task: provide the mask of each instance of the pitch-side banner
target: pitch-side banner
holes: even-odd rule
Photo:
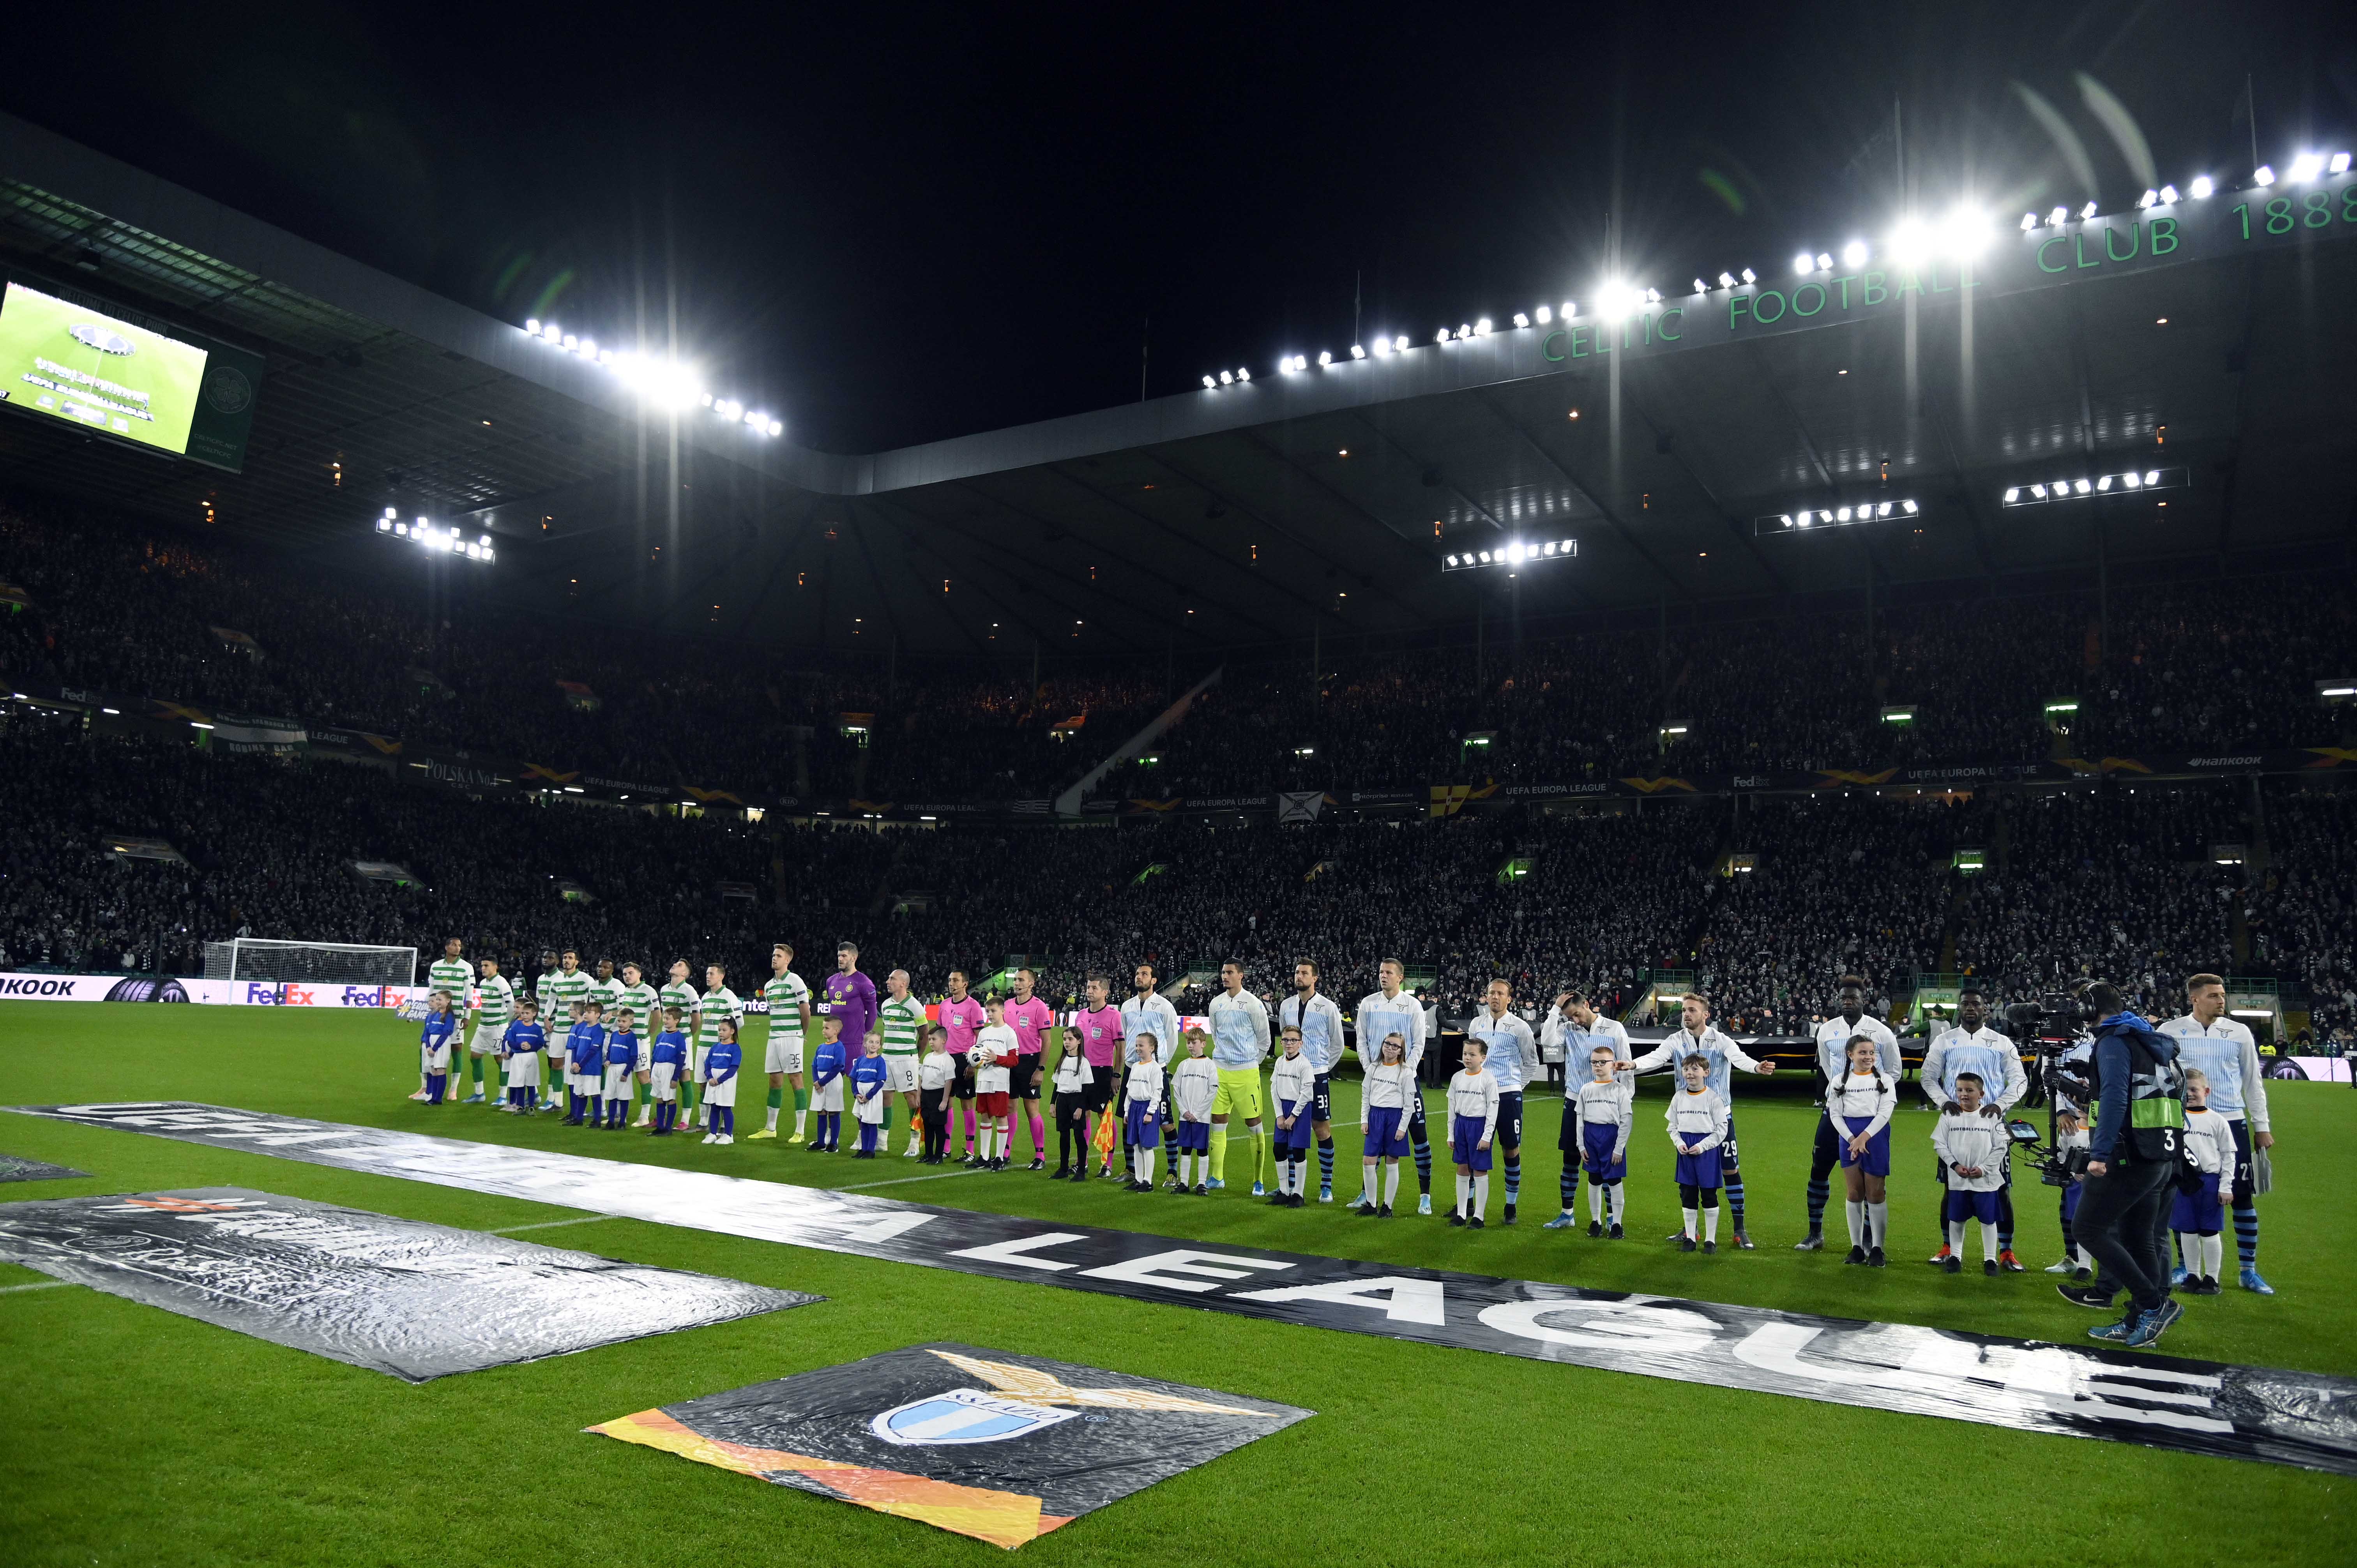
[[[0,972],[0,1000],[160,1003],[341,1008],[400,1009],[411,1002],[413,987],[267,981],[221,981],[134,975],[80,975]]]
[[[1315,1413],[1293,1406],[1009,1352],[944,1342],[902,1349],[608,1421],[587,1430],[1012,1548],[1155,1483],[1202,1465]]]
[[[2289,1465],[2357,1477],[2357,1380],[1813,1316],[1095,1230],[722,1176],[176,1101],[12,1108],[24,1113],[766,1240],[1322,1327],[1845,1404]]]
[[[240,1188],[211,1188],[0,1205],[0,1257],[63,1279],[291,1348],[418,1382],[810,1304],[823,1297],[683,1272],[630,1264],[514,1240]]]

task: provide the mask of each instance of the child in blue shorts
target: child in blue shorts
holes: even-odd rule
[[[1366,1198],[1355,1211],[1361,1217],[1390,1217],[1399,1181],[1399,1162],[1409,1153],[1410,1110],[1422,1092],[1406,1063],[1404,1035],[1393,1031],[1380,1044],[1377,1061],[1366,1069],[1361,1097],[1363,1177]],[[1376,1201],[1379,1165],[1382,1178],[1380,1205]]]
[[[1722,1181],[1720,1150],[1728,1131],[1728,1111],[1725,1101],[1709,1087],[1710,1058],[1698,1053],[1686,1057],[1680,1066],[1684,1086],[1673,1093],[1665,1119],[1676,1155],[1674,1176],[1680,1189],[1684,1229],[1680,1250],[1688,1253],[1696,1251],[1697,1217],[1703,1220],[1702,1251],[1713,1254]]]
[[[1276,1111],[1273,1156],[1279,1168],[1278,1192],[1269,1200],[1271,1206],[1295,1208],[1304,1206],[1308,1155],[1313,1140],[1317,1074],[1314,1061],[1302,1054],[1303,1035],[1298,1026],[1288,1026],[1282,1031],[1283,1055],[1272,1069],[1269,1091]]]
[[[1468,1036],[1464,1048],[1464,1069],[1451,1079],[1448,1089],[1452,1160],[1457,1168],[1457,1201],[1449,1225],[1482,1229],[1491,1166],[1491,1144],[1496,1127],[1500,1099],[1499,1080],[1486,1070],[1487,1047],[1480,1039]]]
[[[1208,1196],[1210,1116],[1219,1090],[1218,1068],[1206,1055],[1211,1044],[1207,1031],[1199,1027],[1185,1029],[1181,1036],[1188,1054],[1172,1068],[1169,1098],[1178,1128],[1173,1159],[1178,1192]]]
[[[1870,1035],[1853,1035],[1846,1046],[1847,1067],[1840,1079],[1828,1085],[1825,1103],[1844,1177],[1848,1223],[1853,1244],[1846,1262],[1881,1268],[1887,1262],[1883,1250],[1888,1218],[1887,1180],[1889,1170],[1889,1124],[1897,1104],[1897,1083],[1880,1070],[1877,1041]]]
[[[1965,1223],[1975,1220],[1980,1224],[1985,1256],[1984,1273],[1992,1277],[1999,1273],[1999,1193],[2004,1186],[2010,1137],[2002,1114],[1984,1114],[1985,1083],[1977,1073],[1957,1073],[1953,1081],[1958,1111],[1941,1114],[1932,1134],[1936,1153],[1950,1175],[1945,1202],[1948,1251],[1942,1266],[1947,1273],[1960,1273]]]

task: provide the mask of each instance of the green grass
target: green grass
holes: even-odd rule
[[[10,1563],[643,1563],[694,1552],[869,1563],[997,1561],[987,1545],[580,1433],[579,1428],[633,1411],[942,1337],[1281,1400],[1318,1416],[1023,1547],[1027,1563],[1307,1563],[1373,1547],[1392,1562],[2004,1563],[2040,1559],[2304,1563],[2357,1560],[2357,1483],[2315,1474],[1404,1344],[613,1219],[530,1234],[530,1240],[825,1294],[823,1305],[416,1387],[77,1287],[0,1294],[0,1343],[14,1413],[0,1472],[0,1532]],[[1926,1115],[1901,1115],[1892,1268],[1874,1273],[1788,1249],[1800,1231],[1812,1112],[1800,1093],[1743,1080],[1737,1093],[1757,1253],[1684,1257],[1657,1240],[1676,1221],[1657,1086],[1640,1102],[1626,1243],[1536,1229],[1555,1210],[1554,1102],[1536,1103],[1522,1227],[1469,1235],[1433,1219],[1356,1220],[1335,1209],[1271,1210],[1242,1196],[1183,1201],[1006,1173],[877,1188],[880,1195],[1231,1242],[2036,1337],[2073,1337],[2092,1320],[2055,1299],[2046,1275],[1947,1278],[1920,1264],[1934,1237]],[[915,1175],[904,1162],[830,1160],[780,1144],[654,1143],[410,1102],[410,1029],[368,1014],[11,1003],[0,1008],[10,1100],[180,1099],[831,1187]],[[2275,1092],[2278,1191],[2265,1201],[2264,1263],[2280,1295],[2195,1300],[2168,1342],[2174,1354],[2357,1373],[2347,1195],[2357,1174],[2349,1090],[2297,1084]],[[91,1170],[94,1177],[0,1188],[14,1202],[165,1187],[233,1184],[477,1230],[568,1218],[577,1211],[113,1132],[0,1115],[0,1150]],[[2049,1192],[2021,1186],[2021,1251],[2035,1269],[2057,1251]],[[2000,1500],[1936,1521],[1931,1498],[1963,1495]],[[0,1286],[44,1277],[0,1267]]]

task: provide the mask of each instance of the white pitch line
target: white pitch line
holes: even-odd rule
[[[48,1281],[0,1287],[0,1294],[14,1294],[67,1287],[78,1282],[65,1281]]]
[[[623,1217],[613,1215],[593,1215],[584,1217],[533,1223],[493,1230],[486,1233],[494,1234],[511,1234],[528,1231],[599,1222]]]
[[[959,1170],[910,1177],[897,1178],[831,1188],[817,1188],[821,1191],[857,1191],[899,1185],[989,1174],[979,1170]]]

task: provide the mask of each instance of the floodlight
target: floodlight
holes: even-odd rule
[[[769,428],[769,434],[773,436],[781,436],[784,426],[782,420],[772,420]]]
[[[2203,175],[2195,177],[2190,183],[2189,188],[2190,196],[2196,199],[2206,199],[2213,194],[2214,183],[2209,176]]]
[[[562,329],[557,324],[551,322],[543,327],[542,333],[544,339],[551,343],[560,343],[563,338]]]
[[[2105,475],[2098,478],[2094,488],[2098,493],[2107,493],[2111,486],[2113,476]]]
[[[2033,212],[2025,212],[2019,223],[2019,228],[2024,232],[2032,231],[2038,225],[2038,216]]]
[[[2011,504],[2017,501],[2020,493],[2019,487],[2010,487],[2004,492],[2003,500],[2004,504]]]
[[[1460,324],[1456,334],[1457,338],[1460,340],[1469,338],[1472,334],[1474,328],[1469,324]]]
[[[2067,209],[2058,206],[2050,213],[2048,221],[2050,226],[2060,226],[2068,220],[2069,215]]]
[[[1813,521],[1812,514],[1806,511],[1802,511],[1798,516],[1797,526],[1803,529],[1812,527]]]
[[[1795,253],[1793,260],[1793,272],[1795,275],[1804,276],[1813,270],[1813,259],[1807,252]]]
[[[1444,327],[1438,330],[1436,338],[1436,342],[1445,344],[1450,340],[1451,334],[1448,328]]]
[[[598,353],[597,358],[599,362],[609,366],[613,364],[616,357],[613,351],[609,349],[601,349]]]
[[[743,417],[744,424],[758,430],[766,429],[770,419],[763,412],[748,412]]]
[[[381,533],[390,532],[393,525],[388,519],[379,518],[375,522],[375,531]]]
[[[1405,352],[1410,348],[1410,339],[1405,333],[1394,338],[1394,349],[1397,351]]]
[[[2037,483],[2029,487],[2033,497],[2038,499],[2043,499],[2047,498],[2048,493],[2046,486],[2041,483]]]
[[[1531,324],[1531,320],[1527,313],[1518,313],[1512,317],[1513,325],[1519,328],[1527,328]]]
[[[1731,274],[1722,271],[1717,279],[1719,286],[1723,289],[1728,289],[1734,287],[1735,280]]]
[[[2091,482],[2083,478],[2076,481],[2073,488],[2076,493],[2083,495],[2089,493],[2092,489]]]
[[[1549,306],[1542,305],[1537,306],[1534,313],[1536,321],[1542,325],[1549,324],[1554,317]]]
[[[2254,184],[2262,188],[2271,187],[2276,181],[2276,176],[2270,166],[2262,165],[2254,171],[2252,177]]]
[[[1383,338],[1374,339],[1373,351],[1376,357],[1387,357],[1393,350],[1391,340]]]
[[[574,334],[564,334],[561,340],[562,346],[568,351],[575,351],[578,346],[578,339]]]
[[[2148,209],[2157,203],[2159,199],[2158,191],[2148,188],[2140,196],[2135,204],[2137,209],[2141,210]]]
[[[2307,183],[2320,177],[2324,167],[2324,155],[2314,152],[2303,152],[2296,156],[2289,166],[2288,177],[2293,183]]]
[[[2330,174],[2337,176],[2348,172],[2351,166],[2352,156],[2349,151],[2341,151],[2333,154],[2330,159],[2328,167]]]
[[[396,509],[389,504],[385,510],[383,514],[385,518],[391,519],[396,516]]]
[[[1318,356],[1318,363],[1321,368],[1329,367],[1333,360],[1330,351],[1321,350]]]
[[[1740,275],[1743,282],[1748,285],[1757,283],[1756,275],[1750,268],[1747,267],[1742,272]]]
[[[1239,367],[1236,372],[1237,378],[1240,382],[1249,382],[1251,379],[1251,373],[1248,368]]]
[[[424,516],[420,516],[415,521],[415,528],[422,532],[428,527],[429,520]]]
[[[1830,272],[1833,266],[1832,258],[1829,253],[1820,253],[1815,260],[1816,271]]]
[[[2146,473],[2144,477],[2144,481],[2147,486],[2158,485],[2160,477],[2158,470],[2152,470]]]
[[[479,545],[468,543],[465,547],[465,553],[471,559],[480,560],[481,556],[481,549]]]
[[[1853,240],[1845,245],[1842,254],[1843,264],[1853,267],[1862,266],[1867,259],[1870,251],[1863,240]]]
[[[1208,390],[1215,390],[1218,383],[1213,376],[1207,374],[1202,377],[1203,386]]]
[[[1886,518],[1891,515],[1894,509],[1892,503],[1887,501],[1878,504],[1875,515],[1878,518]]]
[[[1366,351],[1363,346],[1354,344],[1350,350],[1352,360],[1362,360],[1366,358]]]
[[[1659,304],[1662,297],[1658,289],[1650,287],[1643,291],[1645,303]]]
[[[1492,558],[1491,552],[1483,549],[1480,553],[1480,560],[1485,564],[1490,564]]]
[[[2082,220],[2093,220],[2098,213],[2098,205],[2095,200],[2090,199],[2080,211],[2079,216]]]
[[[524,328],[528,334],[536,335],[540,333],[542,325],[537,318],[528,318]]]
[[[1517,542],[1511,545],[1506,552],[1506,557],[1510,564],[1521,564],[1524,557],[1523,546]]]
[[[578,352],[586,358],[596,358],[597,350],[594,338],[583,338],[580,343]]]
[[[1232,384],[1233,379],[1232,373],[1224,370],[1219,373],[1219,381],[1221,384]]]
[[[1890,241],[1891,259],[1901,265],[1913,266],[1921,263],[1929,247],[1929,231],[1920,220],[1910,218],[1901,221],[1893,231]]]
[[[1841,522],[1848,522],[1851,519],[1851,508],[1845,506],[1837,509],[1835,520]]]
[[[2120,476],[2126,489],[2139,489],[2141,485],[2141,476],[2134,472],[2128,472]]]
[[[1455,554],[1449,554],[1445,557],[1446,564],[1450,567],[1456,567],[1458,564],[1458,557]]]
[[[2158,192],[2159,203],[2165,205],[2175,205],[2179,199],[2179,193],[2174,186],[2165,184]]]
[[[1918,515],[1919,511],[1918,502],[1909,499],[1900,503],[1903,511],[1910,516]]]
[[[1949,255],[1960,261],[1976,258],[1986,247],[1990,239],[1991,221],[1987,213],[1967,204],[1960,204],[1947,213],[1941,224],[1941,240]]]

